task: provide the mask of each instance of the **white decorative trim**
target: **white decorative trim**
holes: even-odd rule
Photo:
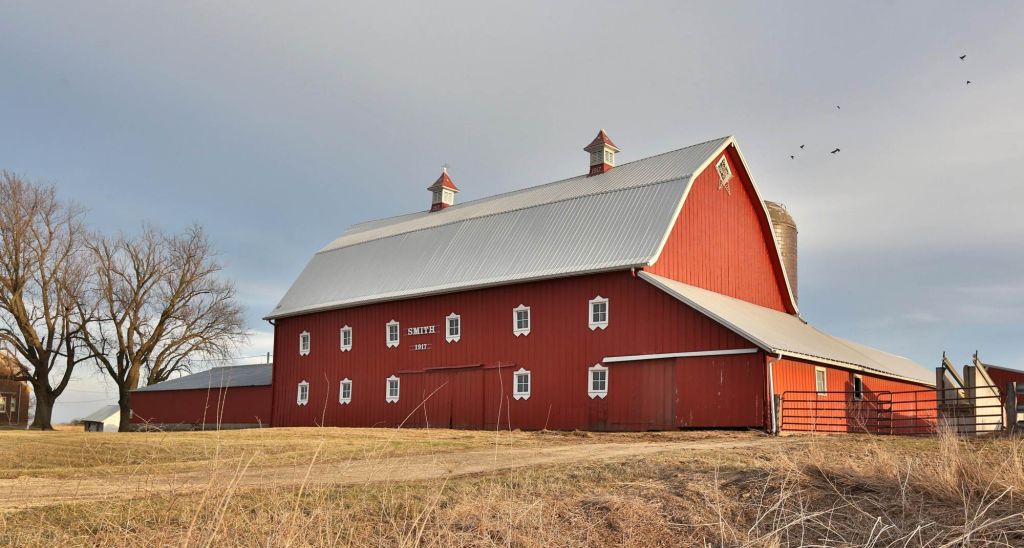
[[[521,304],[513,309],[513,332],[516,337],[529,335],[532,327],[532,318],[531,307]],[[526,313],[526,325],[523,329],[518,326],[518,312],[525,311]]]
[[[352,381],[347,378],[340,380],[339,387],[339,403],[343,405],[351,404],[352,398]],[[348,389],[349,394],[347,398],[344,396],[346,384]]]
[[[610,310],[609,300],[599,295],[589,301],[588,312],[588,325],[591,330],[601,329],[603,330],[607,328],[609,322]],[[599,304],[604,304],[604,321],[595,321],[595,312],[594,307]]]
[[[400,323],[394,320],[390,320],[386,325],[386,346],[389,348],[398,347],[400,343]],[[393,325],[395,328],[395,337],[392,341],[391,336],[391,328]]]
[[[661,359],[718,356],[749,354],[758,352],[759,348],[748,348],[746,349],[716,350],[710,351],[679,352],[675,353],[652,354],[617,356],[605,357],[601,363],[631,362],[635,361]]]
[[[311,346],[311,334],[307,331],[303,331],[299,336],[299,356],[305,356],[310,354]]]
[[[304,406],[308,405],[309,397],[309,383],[304,380],[298,383],[297,390],[297,405]]]
[[[513,398],[517,400],[525,400],[529,399],[532,389],[532,376],[531,372],[522,367],[518,370],[513,372]],[[519,377],[525,375],[527,382],[527,389],[524,393],[519,390],[519,382],[518,384]]]
[[[598,398],[604,398],[607,396],[608,392],[610,377],[608,368],[599,363],[589,368],[588,369],[588,375],[587,379],[588,383],[588,394],[591,399]],[[594,381],[595,373],[599,372],[603,372],[604,376],[603,389],[594,389]]]
[[[399,401],[400,391],[400,380],[397,376],[393,375],[386,379],[386,390],[385,399],[387,403],[394,403]],[[391,384],[394,380],[396,389],[395,391],[395,395],[392,396],[391,391]]]
[[[445,322],[444,326],[445,332],[445,338],[447,343],[458,342],[461,338],[461,316],[453,312],[445,318]],[[454,335],[451,332],[449,325],[452,319],[456,320],[457,329]]]
[[[340,350],[343,352],[351,351],[353,344],[353,336],[352,327],[346,325],[341,328],[339,332]],[[345,338],[346,332],[348,335],[348,345],[345,344]]]

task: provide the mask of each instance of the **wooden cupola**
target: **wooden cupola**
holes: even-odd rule
[[[585,151],[590,153],[590,167],[588,176],[598,175],[612,169],[615,165],[615,155],[619,150],[609,137],[605,131],[601,129],[598,134],[589,145],[584,148]]]
[[[459,191],[450,178],[447,171],[447,166],[445,165],[440,176],[432,185],[427,188],[432,194],[432,204],[430,210],[432,212],[441,210],[454,204],[455,194]]]

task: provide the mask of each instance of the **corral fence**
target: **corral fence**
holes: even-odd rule
[[[779,430],[789,432],[828,433],[846,432],[891,435],[928,435],[946,429],[969,435],[1002,431],[1009,425],[1016,424],[1018,401],[1024,404],[1024,387],[1011,386],[1005,393],[1011,395],[1008,399],[996,386],[984,385],[967,388],[927,389],[904,391],[854,392],[826,391],[785,391],[776,403]],[[1020,405],[1021,417],[1024,418],[1024,405]]]

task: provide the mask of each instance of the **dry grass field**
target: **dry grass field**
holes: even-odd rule
[[[0,433],[0,545],[261,546],[364,545],[553,546],[607,545],[684,546],[1024,546],[1024,446],[1020,439],[894,438],[851,436],[771,438],[757,433],[701,432],[622,434],[488,432],[364,429],[275,429],[222,432],[87,434],[78,431]]]

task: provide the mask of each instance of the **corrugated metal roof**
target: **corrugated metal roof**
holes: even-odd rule
[[[252,386],[270,386],[272,379],[272,364],[247,365],[218,367],[186,376],[169,380],[153,385],[137,389],[135,392],[144,392],[220,388],[232,388]]]
[[[624,164],[594,177],[583,176],[456,205],[437,212],[423,212],[355,225],[315,255],[268,318],[276,318],[313,311],[506,283],[646,265],[657,256],[692,176],[732,139],[727,137]]]
[[[930,386],[934,385],[934,373],[909,359],[830,335],[810,325],[799,317],[641,271],[640,277],[733,330],[753,343],[772,353],[830,363],[912,381]]]
[[[113,405],[108,405],[104,406],[87,416],[81,419],[84,422],[104,422],[109,419],[120,413],[120,406],[115,404]]]

